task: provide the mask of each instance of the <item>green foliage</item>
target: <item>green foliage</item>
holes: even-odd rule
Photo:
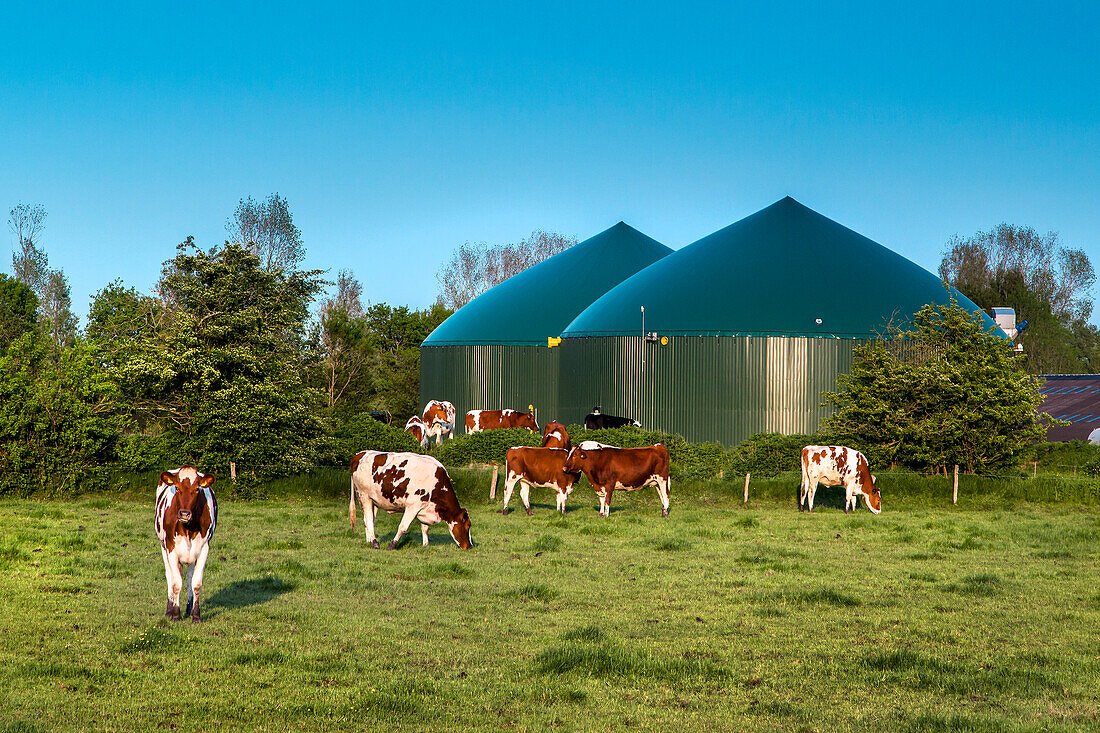
[[[1039,380],[1023,371],[1010,343],[984,330],[980,319],[953,302],[949,305],[927,305],[914,315],[913,328],[896,339],[857,348],[851,374],[839,377],[840,391],[824,395],[838,410],[825,422],[823,429],[851,447],[862,446],[872,463],[900,465],[922,471],[943,470],[956,463],[966,472],[993,473],[1011,468],[1044,433],[1037,408],[1042,400]]]
[[[749,473],[756,477],[771,477],[787,471],[801,471],[800,458],[802,447],[813,444],[829,444],[828,439],[804,435],[784,435],[776,433],[759,433],[751,436],[741,444],[730,451],[729,471],[733,474],[741,475]]]
[[[354,455],[360,451],[367,450],[394,452],[424,452],[417,441],[409,434],[394,425],[386,425],[374,419],[366,412],[344,418],[335,419],[332,439],[326,442],[321,458],[322,464],[347,467]]]
[[[9,345],[0,358],[0,494],[71,493],[78,490],[106,488],[108,476],[101,466],[115,462],[117,438],[130,424],[120,405],[118,390],[82,342],[62,353],[57,361],[47,358],[47,345],[37,331],[28,331]]]
[[[248,465],[259,477],[292,473],[314,464],[323,426],[315,414],[322,397],[302,383],[299,367],[302,334],[309,304],[320,287],[317,271],[267,271],[247,248],[233,244],[203,252],[189,239],[178,247],[178,256],[166,263],[158,288],[163,300],[153,301],[115,283],[101,291],[92,307],[89,328],[91,343],[127,398],[140,426],[152,428],[156,436],[152,443],[163,462],[189,461],[206,466],[227,466],[231,461]]]
[[[445,440],[443,445],[433,449],[433,455],[445,465],[459,467],[466,466],[472,463],[495,464],[505,464],[507,449],[516,446],[541,446],[541,434],[524,428],[512,428],[510,429],[488,430],[470,435],[459,436],[452,440]]]
[[[0,348],[4,348],[23,335],[35,329],[37,320],[38,299],[32,290],[21,282],[4,274],[0,274]]]

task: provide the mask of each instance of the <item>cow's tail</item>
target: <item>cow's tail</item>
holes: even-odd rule
[[[354,531],[356,510],[355,503],[355,492],[354,475],[353,473],[350,482],[349,522],[350,526]]]

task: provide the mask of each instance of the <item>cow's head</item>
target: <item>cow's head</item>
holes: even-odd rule
[[[576,474],[580,474],[588,463],[588,449],[579,447],[574,447],[568,454],[562,469],[566,472]]]
[[[881,512],[881,502],[880,491],[876,485],[876,477],[868,472],[865,477],[863,482],[862,491],[866,505],[873,513],[877,514]],[[869,483],[866,479],[866,476],[870,478]]]
[[[466,550],[472,548],[471,525],[471,521],[467,510],[462,509],[456,521],[448,521],[449,530],[453,538],[460,548]]]
[[[192,466],[188,465],[180,468],[177,472],[163,472],[160,478],[161,483],[174,486],[176,492],[172,503],[176,506],[178,522],[187,523],[201,511],[201,502],[205,500],[205,496],[202,490],[211,486],[215,478],[213,474],[202,475]]]
[[[522,427],[527,428],[536,432],[541,432],[539,427],[532,413],[518,413],[516,427]]]

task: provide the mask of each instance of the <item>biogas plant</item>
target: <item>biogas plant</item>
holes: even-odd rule
[[[851,370],[853,349],[902,326],[925,304],[951,302],[980,314],[988,328],[997,325],[973,302],[912,261],[787,197],[675,252],[622,222],[503,282],[458,310],[421,344],[421,403],[438,397],[453,402],[459,415],[473,408],[537,409],[540,424],[552,419],[577,424],[598,404],[604,412],[635,417],[645,428],[680,434],[690,441],[715,441],[731,446],[758,432],[813,433],[830,410],[821,404],[821,392],[835,390],[838,376]]]

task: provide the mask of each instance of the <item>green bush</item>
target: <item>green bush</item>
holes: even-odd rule
[[[504,465],[508,448],[516,446],[540,446],[542,438],[540,434],[524,428],[509,428],[511,429],[488,430],[473,434],[460,436],[452,440],[444,441],[443,445],[435,449],[433,455],[446,465],[450,466],[463,467],[473,463],[497,464]]]
[[[347,466],[354,455],[363,450],[424,453],[419,444],[410,434],[393,425],[386,425],[372,418],[368,412],[335,419],[331,437],[322,440],[319,461],[323,465]]]

